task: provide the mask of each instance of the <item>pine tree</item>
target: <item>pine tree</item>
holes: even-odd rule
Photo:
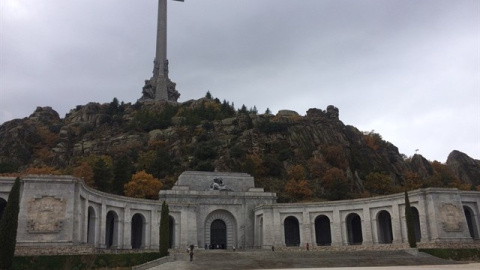
[[[160,228],[160,233],[159,252],[161,257],[167,256],[169,253],[168,254],[168,249],[170,245],[169,240],[170,240],[169,215],[169,211],[168,206],[165,201],[164,201],[162,205],[161,215]]]
[[[408,195],[407,191],[405,191],[405,215],[406,219],[407,231],[409,245],[412,249],[417,247],[413,221],[413,215],[412,213]]]
[[[18,223],[18,219],[20,199],[20,178],[17,177],[13,186],[9,194],[8,201],[6,208],[5,208],[3,216],[0,222],[0,269],[8,269],[11,267],[13,260],[16,244],[16,240]]]

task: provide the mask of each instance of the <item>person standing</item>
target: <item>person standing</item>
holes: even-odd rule
[[[189,254],[190,258],[190,262],[194,261],[193,260],[193,256],[194,254],[192,249]]]

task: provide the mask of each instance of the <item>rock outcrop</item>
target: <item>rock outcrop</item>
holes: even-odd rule
[[[339,168],[351,184],[350,191],[358,195],[364,192],[363,181],[368,174],[378,172],[392,177],[394,185],[402,185],[406,172],[415,172],[423,178],[431,177],[434,173],[429,161],[419,155],[413,156],[409,162],[394,145],[381,139],[379,134],[362,132],[353,126],[345,125],[339,118],[339,109],[331,105],[324,110],[312,108],[303,117],[294,111],[282,110],[275,115],[244,111],[237,111],[228,103],[206,98],[180,103],[164,101],[129,104],[114,102],[109,104],[89,103],[71,110],[63,120],[51,107],[38,108],[28,118],[12,120],[0,126],[0,172],[18,171],[33,166],[49,166],[69,172],[82,161],[92,156],[109,156],[113,162],[125,156],[137,170],[146,169],[163,176],[168,175],[173,177],[186,170],[242,171],[251,173],[258,179],[281,179],[264,181],[264,186],[276,182],[279,190],[283,190],[283,185],[287,178],[287,171],[294,165],[302,165],[308,170],[316,170],[311,164],[319,164],[317,179],[330,168]],[[476,186],[480,184],[480,163],[455,150],[448,158],[447,164],[463,182]]]
[[[480,160],[476,160],[461,152],[454,149],[449,155],[446,163],[447,165],[461,181],[472,185],[476,186],[480,185]]]

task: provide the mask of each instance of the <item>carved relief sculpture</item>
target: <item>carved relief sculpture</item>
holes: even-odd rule
[[[460,211],[456,205],[449,203],[443,203],[441,207],[440,208],[440,217],[442,221],[442,227],[445,232],[461,232],[464,230],[463,219],[463,215],[462,211]]]
[[[34,198],[28,202],[27,218],[27,231],[31,233],[57,233],[63,229],[63,223],[66,217],[66,202],[63,198],[59,198],[51,196],[43,196]]]

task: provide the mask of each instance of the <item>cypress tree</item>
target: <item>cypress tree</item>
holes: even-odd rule
[[[413,215],[412,213],[408,195],[407,191],[405,191],[405,213],[407,229],[408,241],[409,245],[412,249],[417,247],[413,221]]]
[[[20,178],[17,177],[13,186],[9,194],[7,205],[0,223],[0,269],[9,269],[12,264],[15,251],[18,222],[19,207],[20,199]]]
[[[159,248],[160,256],[163,257],[168,255],[168,251],[170,243],[169,242],[170,238],[169,217],[169,213],[168,204],[164,201],[162,205],[161,215],[160,228],[160,237]]]

